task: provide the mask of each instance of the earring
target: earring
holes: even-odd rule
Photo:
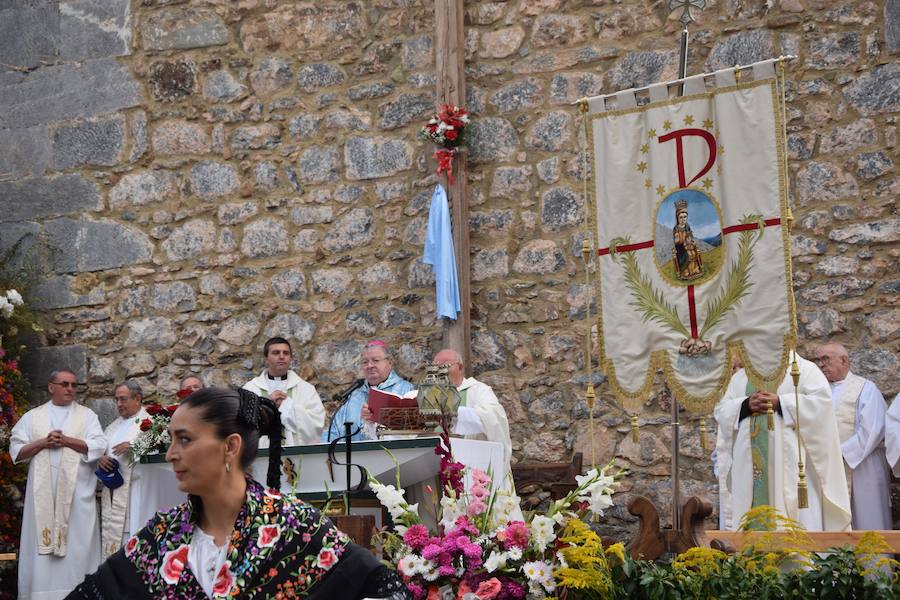
[[[230,462],[226,462],[225,464],[225,468],[226,472],[230,473],[231,471],[231,464]]]

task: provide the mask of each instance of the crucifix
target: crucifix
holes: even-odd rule
[[[457,351],[462,358],[467,375],[471,375],[471,312],[469,226],[466,167],[466,152],[459,152],[456,156],[455,175],[453,183],[448,183],[447,191],[452,223],[452,232],[457,271],[461,310],[456,321],[445,320],[443,327],[443,346]],[[464,0],[435,0],[436,107],[445,104],[464,106],[466,97],[465,78]]]

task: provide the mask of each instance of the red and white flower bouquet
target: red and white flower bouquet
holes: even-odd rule
[[[467,134],[467,128],[470,122],[469,112],[463,107],[452,105],[444,104],[437,113],[433,115],[419,131],[419,136],[439,146],[433,156],[438,162],[437,175],[447,172],[448,182],[453,183],[452,166],[452,160],[457,153],[459,148],[465,146]]]
[[[140,432],[131,445],[130,457],[133,463],[139,462],[142,457],[150,454],[165,453],[171,441],[168,430],[172,415],[178,407],[177,403],[165,406],[155,403],[145,407],[146,412],[151,416],[140,421],[139,426]]]

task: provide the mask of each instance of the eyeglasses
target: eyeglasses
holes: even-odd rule
[[[824,356],[819,356],[815,357],[814,362],[817,364],[821,364],[826,363],[830,361],[832,357],[826,355]]]
[[[53,385],[57,385],[66,388],[76,388],[77,386],[77,382],[63,381],[61,382],[48,382]]]
[[[378,358],[374,359],[365,359],[360,361],[360,365],[364,367],[373,366],[377,365],[382,362],[387,360],[387,358]]]

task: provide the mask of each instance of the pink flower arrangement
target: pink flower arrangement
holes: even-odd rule
[[[561,525],[566,519],[579,517],[597,507],[606,507],[612,502],[607,498],[618,484],[615,479],[622,473],[606,476],[607,467],[591,470],[579,480],[579,487],[564,498],[553,503],[545,514],[534,514],[525,520],[519,508],[519,499],[514,493],[494,485],[491,475],[477,469],[468,470],[453,459],[449,437],[444,436],[435,451],[441,458],[441,479],[443,495],[440,499],[440,512],[436,515],[439,525],[436,531],[431,531],[422,523],[417,506],[406,504],[400,486],[385,485],[370,477],[369,485],[391,514],[396,530],[381,533],[385,558],[396,566],[414,599],[423,600],[445,598],[449,588],[456,600],[539,599],[554,595],[556,586],[553,572],[562,565],[556,551]],[[581,514],[576,513],[575,505],[583,501]]]

